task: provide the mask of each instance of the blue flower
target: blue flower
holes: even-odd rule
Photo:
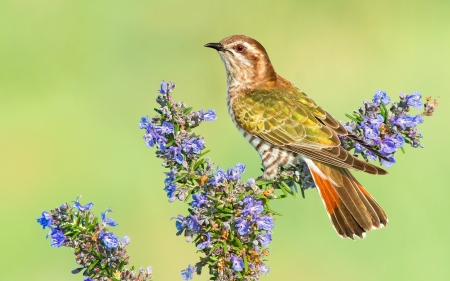
[[[148,147],[152,147],[156,144],[158,144],[159,149],[164,152],[165,152],[167,139],[162,135],[161,136],[162,128],[163,127],[153,125],[150,121],[146,125],[146,133],[144,136],[145,142]],[[142,124],[142,120],[141,118],[141,122]]]
[[[174,159],[177,163],[182,164],[183,164],[184,160],[184,156],[182,153],[182,148],[177,146],[171,146],[169,149],[168,154],[170,157]]]
[[[386,92],[379,90],[377,90],[374,95],[373,102],[374,104],[378,106],[381,105],[381,101],[384,105],[386,105],[390,103],[390,98],[391,97],[387,96]]]
[[[390,161],[383,160],[385,159],[380,159],[381,164],[386,167],[388,167],[388,168],[392,166],[392,164],[396,163],[395,159],[393,158],[395,157],[389,156],[388,159]]]
[[[224,170],[217,168],[217,170],[215,174],[212,174],[213,178],[211,179],[209,183],[214,186],[220,184],[218,183],[223,183],[227,178],[227,176]]]
[[[246,166],[246,165],[239,163],[237,164],[236,164],[234,168],[237,172],[239,174],[243,174],[245,172]]]
[[[216,112],[213,110],[208,110],[206,113],[202,108],[201,113],[202,118],[204,121],[208,121],[211,122],[216,120],[217,119]]]
[[[189,140],[184,140],[183,143],[183,151],[185,151],[187,153],[194,152],[192,153],[199,154],[204,147],[204,141],[203,139],[199,139],[195,137],[194,137]]]
[[[237,229],[239,234],[242,235],[248,234],[250,225],[247,221],[241,218],[239,218],[235,220],[235,226]]]
[[[87,211],[91,210],[94,204],[91,202],[87,204],[84,206],[82,206],[79,202],[79,198],[81,198],[81,195],[77,197],[75,203],[73,205],[74,208],[76,208],[81,211]]]
[[[200,227],[198,219],[195,215],[189,215],[189,217],[187,219],[187,225],[188,229],[194,232],[198,232],[200,229]]]
[[[268,216],[263,216],[261,217],[256,219],[256,222],[259,229],[268,230],[269,230],[273,229],[274,225],[273,219]]]
[[[199,249],[203,250],[204,248],[209,246],[210,245],[210,241],[211,233],[206,233],[205,235],[207,239],[207,240],[203,242],[198,244],[197,247]]]
[[[239,272],[243,270],[244,266],[244,262],[243,262],[242,258],[235,256],[236,255],[231,255],[231,259],[232,267],[235,271]]]
[[[97,236],[101,239],[102,239],[103,244],[105,245],[107,249],[110,249],[117,248],[119,244],[119,239],[114,233],[110,232],[106,233],[102,232]]]
[[[47,212],[45,211],[43,212],[41,217],[37,219],[37,221],[43,228],[44,230],[47,227],[51,228],[52,223],[53,225],[53,220],[51,215]]]
[[[53,230],[52,228],[49,234],[51,237],[51,246],[54,247],[61,247],[64,243],[66,238],[62,230],[55,228]],[[48,235],[47,236],[48,238]]]
[[[109,208],[105,210],[106,211],[101,213],[101,218],[104,226],[107,225],[111,226],[113,227],[118,225],[118,224],[114,219],[110,218],[106,218],[107,213],[113,211]]]
[[[263,212],[264,208],[264,207],[262,204],[261,200],[256,201],[252,196],[246,196],[243,201],[246,206],[246,208],[244,208],[242,212],[244,215],[248,215],[250,214],[255,216]]]
[[[421,101],[420,102],[421,96],[419,92],[415,92],[410,95],[406,95],[406,99],[407,105],[412,106],[415,108],[420,109],[423,105]]]
[[[185,281],[191,280],[193,279],[193,275],[195,271],[195,267],[189,264],[187,269],[182,270],[181,273],[181,278]]]
[[[167,192],[167,196],[170,200],[171,199],[175,198],[175,193],[177,189],[177,185],[175,183],[167,182],[164,189]]]
[[[164,134],[165,135],[174,133],[174,126],[173,124],[166,121],[164,121],[161,126],[157,128],[157,130],[160,134]]]
[[[272,235],[269,233],[266,233],[258,235],[258,239],[260,242],[262,246],[268,246],[272,240]]]
[[[403,136],[399,134],[394,135],[396,136],[391,137],[391,139],[394,143],[396,148],[399,148],[404,146],[405,140]]]
[[[89,277],[83,280],[84,281],[93,281],[95,280]]]
[[[180,215],[179,215],[175,218],[177,219],[176,223],[176,227],[178,231],[176,234],[177,236],[181,234],[184,230],[186,227],[186,218],[184,216]]]
[[[404,118],[404,123],[406,127],[414,127],[424,122],[424,121],[419,113],[417,115],[413,117],[414,116],[406,115]]]
[[[130,237],[126,236],[124,236],[121,241],[121,244],[125,246],[129,244],[131,240]]]
[[[268,275],[269,271],[270,271],[270,267],[267,266],[262,263],[260,263],[260,269],[263,274]]]
[[[191,204],[192,207],[202,208],[200,207],[205,206],[208,202],[208,197],[206,195],[202,194],[199,195],[195,194],[192,196],[193,200],[190,204]]]
[[[157,91],[161,94],[166,95],[172,92],[175,87],[175,84],[172,82],[171,81],[167,82],[162,81],[160,85],[160,89]]]
[[[255,179],[253,178],[249,178],[247,182],[249,185],[254,185],[255,183]]]
[[[385,155],[387,155],[396,152],[396,146],[394,141],[388,137],[384,138],[386,139],[381,140],[380,145],[380,149],[379,151]]]
[[[364,121],[365,121],[373,125],[378,128],[379,128],[382,123],[383,125],[384,119],[384,117],[380,114],[378,114],[375,118],[371,118],[366,116],[365,118],[364,116]]]
[[[367,126],[366,124],[361,124],[360,129],[361,127],[364,131],[364,136],[369,139],[378,139],[379,137],[379,131],[376,125],[371,125]]]

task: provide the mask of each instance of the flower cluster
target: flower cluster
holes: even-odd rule
[[[433,103],[429,97],[424,105],[421,100],[422,96],[417,91],[409,95],[401,93],[398,102],[391,102],[391,98],[383,91],[378,90],[375,93],[372,101],[364,101],[364,105],[351,115],[347,115],[351,120],[344,124],[345,128],[353,134],[346,137],[342,137],[342,145],[345,149],[350,150],[354,149],[354,155],[360,155],[367,160],[375,160],[378,158],[383,166],[389,167],[395,162],[394,155],[399,148],[403,151],[404,144],[409,144],[413,147],[421,147],[420,142],[421,135],[417,126],[424,122],[422,116],[431,116],[433,113],[437,104],[436,99]],[[423,114],[409,115],[411,107],[418,109],[424,108]]]
[[[184,235],[187,241],[195,243],[198,250],[205,255],[195,264],[182,271],[181,276],[183,280],[191,280],[195,272],[200,274],[205,266],[209,266],[209,272],[214,280],[259,280],[260,274],[268,274],[269,268],[264,261],[269,254],[268,247],[272,239],[272,230],[274,226],[274,213],[268,205],[269,199],[276,198],[272,182],[255,181],[251,179],[247,182],[241,181],[241,176],[245,171],[245,165],[239,164],[224,170],[215,166],[205,155],[205,140],[191,130],[204,121],[215,121],[216,113],[212,110],[194,112],[183,103],[173,101],[170,93],[176,86],[172,83],[162,82],[157,100],[161,107],[155,111],[159,114],[152,118],[142,117],[139,127],[145,130],[144,140],[147,146],[157,148],[156,156],[163,159],[163,166],[169,168],[165,180],[165,190],[170,202],[177,200],[189,202],[188,216],[178,215],[176,221],[177,235]],[[293,193],[289,186],[284,183],[282,192]]]
[[[49,227],[50,231],[46,237],[50,237],[52,247],[59,247],[64,246],[74,249],[76,263],[80,266],[71,272],[75,274],[83,271],[83,275],[87,277],[84,281],[144,281],[152,279],[152,270],[150,266],[146,269],[141,268],[140,273],[134,273],[133,268],[129,269],[125,268],[129,261],[129,256],[125,248],[130,243],[130,239],[127,235],[121,239],[107,228],[109,226],[113,227],[119,224],[114,220],[106,215],[113,210],[108,209],[101,213],[101,221],[91,212],[94,203],[89,203],[83,206],[79,201],[79,196],[72,206],[65,203],[49,212],[44,211],[37,221],[44,229]]]

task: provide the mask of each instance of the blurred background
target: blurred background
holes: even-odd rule
[[[115,230],[117,235],[130,235],[131,264],[138,266],[153,265],[155,280],[180,280],[180,271],[198,260],[195,247],[175,235],[176,229],[171,217],[187,213],[185,203],[168,204],[163,187],[164,171],[153,150],[144,145],[138,123],[141,116],[152,115],[159,84],[162,79],[175,81],[177,85],[174,97],[197,109],[217,109],[218,121],[202,125],[199,132],[206,137],[212,160],[224,168],[239,162],[247,164],[246,178],[260,176],[260,158],[234,127],[227,114],[225,102],[226,85],[225,72],[216,52],[202,46],[233,34],[244,34],[257,39],[265,46],[278,73],[293,82],[341,121],[378,89],[385,90],[395,100],[400,92],[420,91],[423,96],[441,96],[435,116],[426,119],[422,127],[424,149],[407,148],[405,155],[399,155],[388,176],[379,177],[356,173],[357,177],[385,209],[389,217],[390,227],[368,234],[367,239],[354,241],[340,239],[332,228],[316,190],[307,190],[305,200],[301,198],[281,200],[273,203],[273,208],[285,215],[277,219],[269,264],[272,272],[260,280],[450,280],[450,238],[448,148],[444,145],[450,136],[445,121],[448,117],[450,82],[450,1],[444,1],[194,1],[53,1],[2,0],[0,4],[0,208],[1,241],[0,260],[3,269],[0,280],[83,280],[82,275],[71,275],[70,271],[76,267],[71,249],[51,248],[36,220],[44,210],[49,210],[82,194],[81,203],[95,202],[94,211],[98,214],[110,206],[116,211],[112,215],[120,224]],[[209,276],[205,274],[193,280],[208,280]]]

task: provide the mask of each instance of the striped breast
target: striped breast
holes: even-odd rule
[[[263,179],[270,179],[274,178],[277,174],[279,167],[286,167],[291,165],[295,165],[298,161],[299,155],[289,151],[284,150],[273,145],[267,142],[256,136],[251,135],[242,129],[237,123],[234,116],[231,105],[233,98],[232,99],[228,93],[227,98],[227,106],[228,112],[234,124],[238,130],[251,145],[256,149],[260,156],[264,167],[264,172]]]

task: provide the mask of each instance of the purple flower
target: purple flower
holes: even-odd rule
[[[64,243],[66,238],[62,230],[55,228],[53,230],[52,228],[49,234],[51,237],[51,246],[54,247],[61,247]],[[48,238],[48,235],[47,236]]]
[[[380,145],[380,149],[379,151],[385,155],[387,155],[395,152],[396,151],[396,147],[395,142],[391,139],[387,137],[385,139],[381,140]]]
[[[234,168],[237,173],[239,174],[243,174],[245,172],[246,166],[243,164],[239,163],[237,164],[236,164]]]
[[[121,244],[125,246],[129,244],[131,240],[130,237],[126,236],[124,236],[121,241]]]
[[[263,274],[268,275],[269,271],[270,271],[270,267],[267,266],[262,263],[260,263],[260,269]]]
[[[258,239],[260,242],[262,246],[268,246],[272,240],[272,235],[269,233],[264,233],[266,234],[262,234],[258,235]]]
[[[414,127],[424,122],[424,121],[419,113],[417,115],[413,117],[414,116],[406,115],[404,118],[404,123],[406,127]]]
[[[398,114],[400,115],[396,115],[395,117],[390,119],[390,122],[402,128],[403,129],[405,129],[406,119],[405,121],[405,116],[402,114]]]
[[[82,206],[79,202],[79,198],[81,198],[81,195],[77,197],[75,203],[73,205],[74,208],[76,208],[81,211],[88,211],[92,209],[93,205],[92,201],[84,206]]]
[[[101,218],[104,226],[107,225],[111,226],[113,227],[118,225],[118,224],[114,219],[110,218],[106,218],[107,213],[113,211],[109,208],[105,210],[106,211],[101,213]]]
[[[94,279],[91,279],[89,276],[88,278],[83,280],[84,281],[94,281]]]
[[[119,239],[114,233],[110,232],[106,233],[102,232],[97,236],[101,239],[102,239],[103,244],[105,245],[107,249],[110,249],[117,248],[119,244]]]
[[[268,230],[269,230],[273,229],[274,225],[274,223],[271,217],[267,216],[263,216],[261,217],[256,219],[256,222],[259,229]]]
[[[255,216],[263,212],[264,208],[261,202],[261,200],[256,201],[253,196],[245,196],[243,202],[246,206],[246,208],[244,208],[242,212],[244,215],[248,215],[250,214]]]
[[[242,235],[248,234],[250,225],[247,221],[241,218],[239,218],[235,220],[235,226],[237,229],[239,234]]]
[[[389,161],[383,160],[385,159],[380,159],[381,164],[386,167],[388,167],[388,168],[392,166],[392,164],[396,163],[395,159],[391,156],[388,157]]]
[[[53,223],[53,221],[52,217],[48,212],[44,211],[43,213],[42,211],[42,215],[41,217],[37,219],[37,221],[43,228],[44,230],[46,227],[50,228]]]
[[[189,264],[187,269],[182,270],[181,272],[181,276],[184,281],[192,280],[193,279],[193,275],[195,271],[195,267]]]
[[[217,169],[216,173],[212,175],[214,177],[210,180],[210,184],[215,186],[216,185],[220,184],[218,183],[223,183],[227,178],[227,176],[224,170],[217,168]]]
[[[403,136],[399,134],[394,135],[396,136],[391,137],[391,139],[394,143],[396,148],[399,148],[404,146],[405,140]]]
[[[232,267],[235,271],[239,272],[243,270],[244,266],[244,262],[243,262],[242,258],[235,256],[236,255],[231,255],[231,259]]]
[[[156,129],[158,133],[163,134],[165,135],[174,133],[174,126],[173,124],[166,121],[164,121],[161,126]]]
[[[374,104],[378,106],[381,105],[381,101],[384,105],[386,105],[390,103],[390,98],[391,97],[387,96],[386,92],[379,90],[377,90],[374,95],[373,102]]]
[[[160,89],[157,91],[161,94],[166,95],[172,92],[175,87],[175,84],[172,82],[171,81],[167,82],[162,81],[160,85]]]
[[[199,249],[203,250],[204,248],[209,246],[210,245],[210,241],[211,233],[206,233],[205,235],[207,239],[207,240],[203,242],[198,244],[197,247]]]
[[[208,121],[211,122],[216,120],[217,119],[216,112],[213,110],[208,110],[206,113],[202,108],[201,112],[202,118],[204,121]]]
[[[195,137],[194,137],[189,140],[184,140],[183,143],[183,151],[185,151],[187,153],[194,152],[192,153],[199,154],[204,147],[204,141],[203,139],[199,139]]]
[[[184,230],[186,226],[186,218],[183,216],[179,215],[175,218],[177,219],[176,223],[176,227],[178,231],[176,234],[177,236],[181,234]]]
[[[379,137],[379,131],[376,125],[371,125],[367,126],[366,124],[361,124],[360,129],[361,127],[364,131],[364,136],[369,139],[378,139]]]
[[[177,185],[174,183],[169,182],[167,183],[166,184],[164,189],[167,193],[167,197],[170,199],[175,198],[175,193],[177,189]]]
[[[253,178],[249,178],[247,182],[249,185],[254,185],[255,183],[255,179]]]
[[[406,95],[406,99],[407,105],[412,106],[415,108],[420,109],[422,106],[423,105],[421,101],[420,102],[421,96],[419,92],[415,92],[410,95]]]
[[[168,155],[176,161],[177,163],[182,164],[183,164],[184,160],[184,156],[182,153],[182,148],[177,146],[171,146],[168,151]]]
[[[195,194],[192,196],[193,200],[190,204],[191,204],[192,207],[202,208],[200,207],[205,206],[208,202],[208,197],[206,195],[202,194],[199,195]]]
[[[381,127],[380,126],[384,121],[383,115],[379,114],[374,118],[371,118],[366,116],[365,118],[364,116],[364,120],[372,125],[373,125],[377,128]]]
[[[145,130],[146,128],[146,133],[144,136],[145,142],[148,147],[152,147],[156,144],[158,144],[159,149],[164,152],[165,152],[167,139],[162,135],[161,136],[162,127],[158,126],[156,126],[150,122],[144,124],[146,124]],[[142,124],[142,120],[141,118],[141,123],[139,124]]]
[[[198,232],[200,229],[200,227],[198,219],[195,215],[190,215],[187,219],[187,225],[188,229],[194,232]]]

